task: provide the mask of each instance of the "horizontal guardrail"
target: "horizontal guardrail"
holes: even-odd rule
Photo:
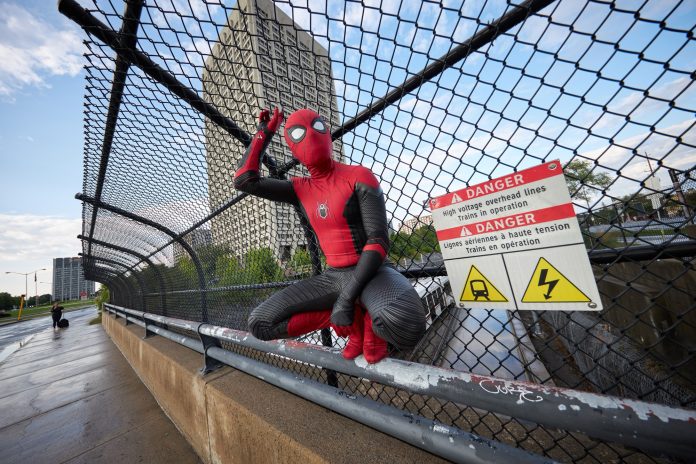
[[[128,321],[136,321],[128,316],[139,318],[148,333],[157,333],[226,364],[233,358],[223,353],[232,353],[215,346],[204,348],[204,343],[174,333],[149,323],[148,321],[197,333],[201,338],[223,341],[307,363],[408,391],[412,393],[430,396],[574,432],[579,432],[598,439],[629,445],[646,451],[690,458],[695,452],[692,438],[696,432],[696,411],[640,401],[568,389],[478,375],[388,358],[376,364],[368,364],[362,356],[352,361],[345,360],[338,349],[288,340],[262,341],[245,332],[223,327],[161,316],[107,304],[108,311],[126,316]],[[237,359],[234,354],[237,365],[250,366]]]
[[[416,446],[455,462],[484,464],[490,462],[539,464],[553,462],[545,458],[511,446],[475,435],[399,409],[365,398],[347,393],[341,390],[243,356],[215,346],[205,348],[205,344],[185,335],[175,333],[161,327],[154,326],[147,321],[165,323],[170,326],[191,331],[214,331],[220,327],[145,313],[113,305],[105,305],[107,311],[124,318],[127,324],[133,323],[146,329],[146,336],[157,334],[188,347],[220,362],[226,364],[336,412]]]

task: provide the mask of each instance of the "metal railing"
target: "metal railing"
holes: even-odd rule
[[[690,443],[696,411],[560,388],[467,373],[388,358],[377,364],[367,364],[362,357],[350,361],[343,358],[338,349],[304,343],[293,340],[261,341],[246,332],[199,322],[166,317],[107,304],[105,309],[117,318],[124,317],[126,324],[135,323],[145,329],[145,337],[157,334],[205,355],[201,372],[206,373],[222,364],[234,367],[365,424],[458,463],[476,461],[468,447],[482,439],[425,418],[404,418],[400,410],[388,412],[392,420],[385,421],[374,415],[388,410],[369,400],[352,407],[344,406],[346,396],[344,391],[299,378],[284,370],[271,367],[220,347],[220,341],[283,357],[312,366],[318,366],[399,389],[412,394],[429,396],[580,433],[605,440],[621,443],[658,453],[667,453],[687,458],[693,457],[693,448]],[[485,440],[487,446],[492,446],[490,456],[475,455],[483,462],[538,462],[529,455],[504,445]],[[418,433],[404,429],[407,422],[417,424]],[[171,331],[164,327],[177,328],[200,339]],[[339,402],[325,399],[326,391]],[[402,419],[398,424],[393,424],[394,417]],[[457,442],[450,441],[448,437],[456,437]]]

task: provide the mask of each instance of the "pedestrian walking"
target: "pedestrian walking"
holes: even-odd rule
[[[60,320],[62,316],[63,307],[59,305],[59,301],[55,300],[57,301],[54,301],[51,309],[51,313],[53,322],[53,327],[55,330],[57,326],[58,328],[58,323]]]

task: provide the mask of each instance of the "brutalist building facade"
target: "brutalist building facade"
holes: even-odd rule
[[[53,258],[53,284],[52,299],[57,300],[66,301],[89,297],[95,293],[95,283],[92,281],[85,280],[83,270],[81,257],[67,257],[65,258]]]
[[[204,98],[252,135],[256,132],[257,116],[260,109],[282,107],[286,117],[297,109],[310,108],[322,115],[333,129],[339,125],[336,95],[331,72],[331,64],[326,49],[300,28],[284,13],[268,0],[239,0],[210,55],[206,61],[206,69],[203,76]],[[250,251],[268,247],[279,261],[286,261],[298,249],[307,246],[297,215],[290,206],[249,196],[213,219],[211,223],[212,244],[226,247],[241,260]],[[205,137],[210,208],[213,212],[237,194],[232,185],[234,172],[245,148],[226,132],[210,121],[205,122]],[[280,130],[268,148],[268,153],[281,164],[291,159],[291,154]],[[334,145],[334,159],[343,160],[342,146],[338,140]],[[295,169],[294,175],[306,175],[301,170]]]

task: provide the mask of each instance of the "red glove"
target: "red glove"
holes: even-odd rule
[[[284,118],[283,112],[276,107],[271,117],[268,110],[262,110],[259,114],[259,128],[264,130],[268,133],[274,134],[278,129]]]

